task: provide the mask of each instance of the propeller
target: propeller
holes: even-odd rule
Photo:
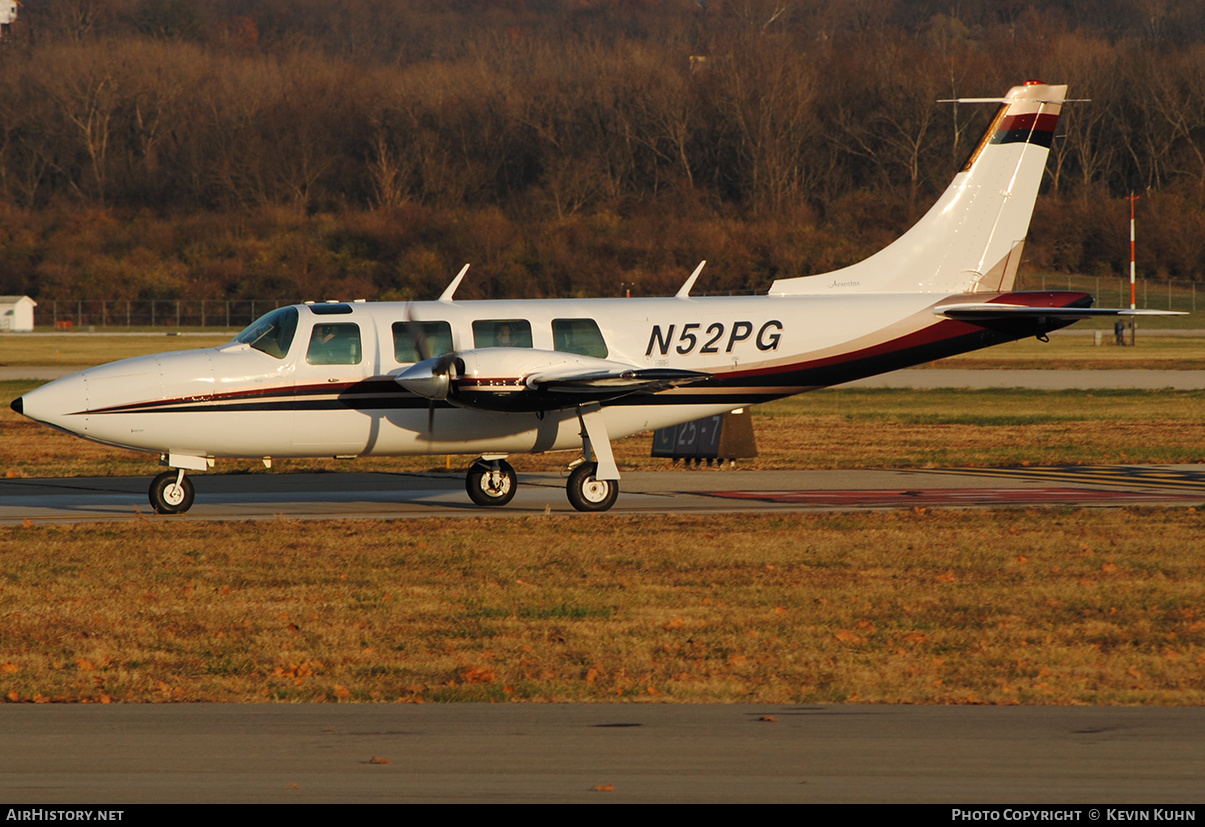
[[[427,429],[428,437],[433,431],[435,404],[436,400],[445,400],[452,394],[456,378],[462,372],[463,364],[454,353],[447,353],[432,357],[432,352],[436,346],[429,338],[421,323],[412,319],[412,305],[408,302],[403,321],[419,361],[395,377],[396,381],[406,390],[429,399]],[[454,293],[466,275],[469,265],[465,264],[438,299],[442,302],[452,302]]]
[[[429,436],[433,431],[435,402],[445,400],[454,393],[456,380],[461,373],[461,365],[459,357],[454,353],[449,353],[418,362],[395,377],[395,381],[407,390],[429,400],[427,430]]]
[[[454,383],[460,374],[459,359],[456,353],[448,353],[440,356],[420,361],[396,376],[395,380],[404,388],[418,395],[433,400],[446,400],[454,390]]]

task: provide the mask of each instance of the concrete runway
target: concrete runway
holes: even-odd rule
[[[1205,466],[1184,466],[1086,466],[989,469],[804,471],[749,471],[700,468],[688,471],[628,472],[622,478],[620,499],[611,514],[785,512],[927,507],[1205,505]],[[146,494],[151,477],[117,478],[0,479],[0,524],[81,522],[142,519],[209,520],[513,516],[574,512],[564,494],[564,480],[557,474],[520,474],[520,489],[508,507],[483,509],[469,502],[460,473],[329,473],[321,474],[195,474],[196,503],[187,514],[169,517],[153,515]]]
[[[815,706],[543,704],[351,705],[200,704],[96,706],[0,705],[0,798],[7,806],[154,803],[552,802],[569,803],[680,802],[825,802],[1049,805],[1156,805],[1181,811],[1201,802],[1205,763],[1205,708]],[[1111,820],[1082,806],[1078,822]]]

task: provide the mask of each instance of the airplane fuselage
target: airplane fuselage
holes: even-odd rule
[[[862,295],[318,304],[296,306],[296,323],[283,354],[237,341],[220,347],[135,358],[91,368],[24,395],[22,409],[30,417],[97,442],[175,457],[283,457],[433,454],[525,453],[575,449],[582,443],[574,408],[507,411],[510,397],[531,391],[523,384],[539,354],[577,353],[646,368],[675,368],[711,374],[705,381],[654,392],[637,392],[602,403],[608,433],[614,439],[1042,332],[1063,324],[1023,324],[992,329],[936,316],[932,308],[946,297],[930,294]],[[430,337],[438,349],[479,354],[459,381],[460,398],[434,401],[406,390],[394,380],[425,354],[414,348],[415,328],[447,331]],[[315,357],[319,331],[332,324],[349,343],[344,351]],[[1008,294],[1053,307],[1084,303],[1084,293]]]
[[[161,513],[185,512],[194,498],[185,470],[204,470],[220,457],[277,457],[480,453],[466,474],[466,493],[479,505],[504,505],[514,495],[517,478],[505,455],[579,449],[565,490],[579,511],[605,511],[616,501],[620,474],[609,444],[614,439],[1030,336],[1039,336],[1087,317],[1163,313],[1159,311],[1092,308],[1088,294],[1071,292],[1011,292],[1067,87],[1028,81],[1000,98],[964,99],[1001,105],[970,157],[929,211],[904,235],[868,259],[832,273],[779,279],[761,297],[691,297],[702,262],[672,298],[571,300],[453,301],[467,264],[436,302],[308,304],[276,309],[223,347],[128,360],[87,370],[31,392],[13,403],[15,411],[97,442],[154,453],[171,468],[152,482],[149,501]]]

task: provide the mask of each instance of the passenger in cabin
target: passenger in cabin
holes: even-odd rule
[[[475,346],[479,348],[529,348],[533,347],[530,322],[520,319],[506,319],[502,320],[478,320],[473,322],[472,326]]]
[[[358,364],[360,360],[360,351],[359,328],[354,324],[321,324],[314,327],[307,353],[307,362],[314,365]]]
[[[318,325],[315,328],[311,343],[311,352],[316,348],[324,348],[334,341],[335,335],[335,329],[333,325]]]

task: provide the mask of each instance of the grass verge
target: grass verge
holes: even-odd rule
[[[3,335],[0,339],[0,366],[23,367],[90,366],[133,357],[175,351],[219,346],[228,342],[234,337],[230,332],[212,332],[184,335],[160,332],[139,335],[119,334],[73,334]]]
[[[140,524],[0,528],[0,696],[10,702],[275,701],[281,702],[624,701],[808,703],[1199,704],[1205,700],[1205,586],[1200,579],[1202,515],[1196,509],[1032,510],[707,517],[558,517],[472,520],[336,521],[299,527],[287,521],[209,524],[154,518]]]

